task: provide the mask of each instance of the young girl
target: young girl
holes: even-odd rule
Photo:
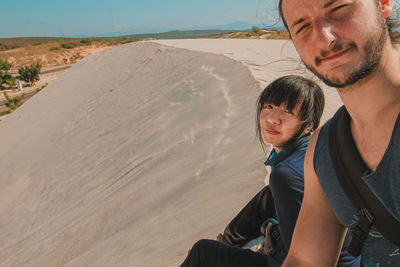
[[[263,148],[269,143],[273,148],[264,165],[271,166],[269,185],[263,188],[239,213],[228,225],[223,233],[216,237],[218,241],[210,240],[199,240],[190,251],[182,266],[224,266],[228,267],[241,266],[280,266],[285,258],[289,249],[292,236],[302,201],[304,189],[304,158],[309,139],[312,131],[318,128],[324,107],[324,96],[320,87],[312,81],[299,76],[289,75],[280,78],[274,81],[263,90],[257,101],[256,132]],[[260,227],[264,221],[271,218],[276,219],[279,223],[279,243],[271,239],[272,224],[268,225],[265,235],[265,242],[259,247],[255,249],[245,249],[241,247],[251,240],[260,236]],[[347,252],[343,251],[338,266],[358,266],[358,260],[350,256]]]

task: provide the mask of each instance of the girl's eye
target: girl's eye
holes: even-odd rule
[[[272,105],[268,104],[265,104],[264,107],[264,109],[272,109],[273,108]]]
[[[293,111],[287,109],[286,108],[285,113],[292,114],[293,115],[294,114]]]

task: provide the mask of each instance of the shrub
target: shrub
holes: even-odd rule
[[[67,42],[69,43],[64,43],[60,44],[60,47],[66,49],[72,49],[80,45],[78,44],[80,43]]]
[[[83,45],[91,45],[92,43],[92,41],[87,39],[83,39],[85,40],[80,40],[80,43]]]
[[[10,110],[8,110],[0,112],[0,116],[3,116],[8,114],[11,113]]]
[[[39,92],[49,84],[47,83],[45,83],[45,84],[38,88],[36,90],[37,94]]]
[[[50,51],[58,51],[59,49],[59,47],[54,47],[50,48]]]
[[[134,41],[128,36],[124,36],[120,42],[120,44],[124,44],[129,43]]]
[[[1,71],[5,71],[8,72],[8,70],[12,67],[12,63],[10,63],[6,60],[1,60],[0,58],[0,69]]]
[[[73,63],[77,63],[75,62],[82,58],[82,56],[78,53],[74,53],[69,59],[69,62],[73,64]]]
[[[5,51],[9,49],[9,47],[8,46],[1,43],[0,44],[0,51]]]
[[[256,26],[252,26],[252,32],[256,34],[260,34],[261,33],[261,29],[260,28]]]
[[[6,99],[6,103],[5,104],[9,109],[10,112],[16,109],[23,104],[23,101],[25,94],[23,94],[19,96],[17,96],[11,99],[5,91],[4,93],[3,93]]]
[[[41,65],[38,63],[34,64],[29,65],[31,66],[26,66],[22,68],[18,71],[20,75],[18,78],[30,84],[31,85],[35,84],[33,83],[40,80],[39,75],[41,69]]]
[[[5,88],[3,85],[6,84],[10,87],[10,86],[14,86],[16,84],[16,80],[15,79],[9,72],[10,68],[12,67],[12,63],[10,63],[6,60],[1,60],[0,58],[0,88],[1,90]]]
[[[281,31],[273,31],[270,36],[269,38],[272,39],[278,39],[289,40],[290,38],[289,32],[285,30]]]

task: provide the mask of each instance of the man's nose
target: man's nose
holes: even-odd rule
[[[321,22],[316,23],[315,32],[315,40],[318,47],[323,51],[327,51],[331,50],[334,46],[334,45],[337,40],[337,36],[335,32],[334,33],[332,24],[323,21],[319,21]]]

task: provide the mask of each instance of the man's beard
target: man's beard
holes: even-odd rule
[[[379,31],[375,35],[370,37],[365,43],[363,47],[363,51],[366,56],[355,66],[353,71],[348,73],[346,77],[342,81],[337,77],[329,77],[325,74],[319,73],[315,68],[305,64],[310,71],[312,72],[327,85],[332,87],[341,88],[354,84],[364,78],[368,77],[378,66],[382,56],[385,42],[387,35],[387,29],[385,21],[382,17],[378,17]],[[324,57],[331,52],[335,52],[339,51],[343,49],[342,45],[338,44],[333,47],[330,51],[321,51],[321,56]],[[350,48],[355,50],[356,46],[354,43],[350,43],[345,49]],[[318,56],[315,60],[316,67],[321,64],[321,60]]]

